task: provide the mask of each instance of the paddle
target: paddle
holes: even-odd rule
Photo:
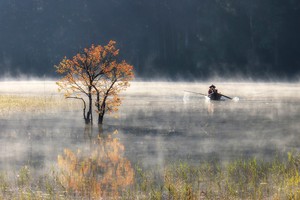
[[[184,90],[186,92],[197,94],[205,96],[208,96],[206,94],[195,92]],[[224,97],[232,100],[234,98],[221,94],[222,93],[217,93],[221,95],[221,96],[225,96]]]
[[[230,97],[219,93],[220,95],[232,100],[233,98]]]
[[[183,91],[196,94],[204,95],[202,96],[208,96],[206,94],[194,92],[185,90]]]

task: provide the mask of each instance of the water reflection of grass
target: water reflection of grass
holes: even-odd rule
[[[299,173],[300,159],[300,154],[290,153],[285,161],[277,159],[267,162],[260,161],[253,158],[245,160],[239,159],[222,165],[217,162],[209,162],[203,163],[197,166],[192,166],[186,163],[177,163],[169,165],[164,169],[162,174],[157,173],[157,170],[146,171],[139,167],[135,167],[135,183],[126,184],[126,190],[121,190],[114,194],[105,193],[105,199],[300,199],[300,177]],[[0,199],[95,199],[101,199],[101,195],[97,193],[92,193],[92,190],[81,191],[74,189],[70,190],[65,186],[69,185],[61,181],[62,172],[53,170],[49,173],[37,179],[34,179],[28,167],[23,167],[14,178],[8,178],[8,175],[4,173],[0,174]],[[81,178],[77,180],[83,185],[88,185],[87,180],[88,173],[82,174],[85,178]],[[101,176],[93,174],[95,179],[102,180]],[[112,190],[107,185],[101,188],[104,189]],[[111,176],[114,183],[118,177]],[[94,162],[91,160],[90,165]],[[104,172],[101,170],[100,174]],[[97,183],[101,184],[101,181]]]
[[[48,96],[26,95],[0,95],[0,115],[6,116],[7,114],[18,113],[37,113],[53,111],[53,109],[58,110],[72,110],[76,107],[80,107],[79,106],[76,101],[65,101],[63,97],[58,96],[54,96],[46,95]]]

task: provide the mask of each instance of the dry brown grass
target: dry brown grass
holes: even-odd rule
[[[50,96],[24,95],[0,95],[0,116],[6,116],[11,114],[20,113],[29,113],[33,114],[35,113],[39,114],[42,113],[46,113],[64,110],[74,110],[81,109],[81,107],[80,102],[72,100],[67,100],[63,98],[65,97],[59,96]]]

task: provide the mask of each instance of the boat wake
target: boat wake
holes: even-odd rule
[[[184,92],[183,98],[183,102],[186,103],[188,103],[189,99],[189,94],[186,92]]]
[[[234,97],[233,96],[232,101],[238,102],[236,101],[239,101],[239,97]]]

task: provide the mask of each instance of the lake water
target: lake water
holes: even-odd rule
[[[204,160],[217,159],[223,161],[244,157],[255,157],[267,160],[292,150],[299,150],[300,144],[300,83],[262,83],[214,82],[221,93],[234,98],[234,100],[214,101],[207,100],[204,96],[184,91],[206,93],[211,83],[153,82],[133,82],[128,90],[122,93],[123,102],[118,113],[105,116],[102,135],[109,135],[117,130],[118,134],[113,134],[125,148],[122,153],[133,165],[137,164],[147,167],[159,167],[173,161],[184,160],[196,164]],[[92,129],[86,127],[82,118],[82,107],[78,104],[74,109],[55,109],[45,112],[26,113],[18,112],[2,114],[0,124],[0,171],[14,171],[25,165],[31,166],[37,173],[57,165],[57,156],[63,154],[65,148],[73,151],[90,149],[98,135],[98,128],[96,124]],[[64,100],[58,92],[54,82],[48,81],[35,82],[0,82],[0,95],[26,95],[57,98],[63,103],[74,100]]]

